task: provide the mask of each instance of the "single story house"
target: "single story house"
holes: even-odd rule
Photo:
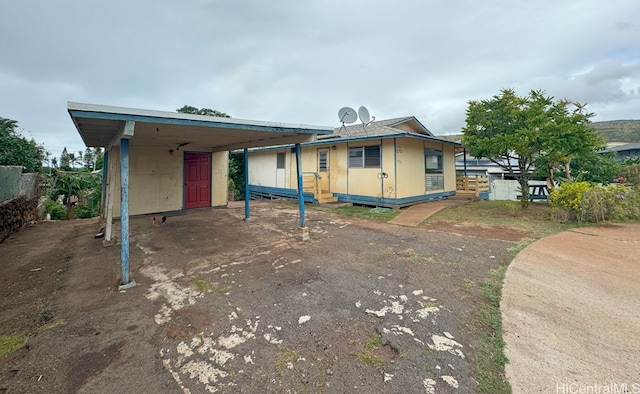
[[[455,153],[464,150],[460,144],[437,138],[415,117],[409,116],[337,128],[329,135],[318,135],[314,141],[302,143],[302,167],[305,201],[322,203],[336,201],[367,205],[398,208],[437,198],[456,195],[456,172]],[[248,158],[248,181],[251,198],[293,198],[298,185],[295,173],[295,161],[291,146],[281,145],[264,148],[249,149]]]
[[[316,135],[331,134],[332,129],[323,127],[255,121],[227,118],[69,102],[68,112],[77,130],[87,147],[105,147],[105,163],[103,171],[103,208],[105,223],[105,241],[111,241],[112,222],[114,217],[120,217],[121,226],[122,270],[122,285],[129,285],[128,268],[129,214],[160,213],[207,207],[226,206],[228,191],[228,151],[248,148],[281,144],[296,144],[299,159],[300,143],[312,141]],[[301,203],[301,230],[304,226],[304,203]],[[248,198],[245,209],[247,220],[249,216]]]

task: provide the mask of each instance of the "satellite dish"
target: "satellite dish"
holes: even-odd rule
[[[338,112],[338,116],[340,120],[343,124],[346,123],[350,124],[355,122],[357,119],[357,115],[355,110],[349,107],[342,107]]]
[[[360,119],[363,124],[367,124],[371,121],[370,116],[368,109],[364,106],[360,106],[358,112]]]

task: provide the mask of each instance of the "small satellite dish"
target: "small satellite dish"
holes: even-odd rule
[[[368,109],[364,106],[360,106],[359,111],[358,109],[358,114],[362,123],[365,124],[367,124],[371,121],[370,116]]]
[[[338,112],[338,116],[340,120],[343,124],[346,123],[350,124],[355,122],[357,119],[357,115],[355,110],[349,107],[342,107]]]

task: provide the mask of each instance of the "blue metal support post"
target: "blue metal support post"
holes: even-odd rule
[[[249,202],[250,198],[249,183],[249,159],[248,150],[246,147],[244,150],[244,175],[245,197],[245,221],[248,221],[250,217],[250,211]]]
[[[301,144],[296,142],[295,147],[296,161],[297,165],[296,170],[297,168],[298,191],[297,189],[300,215],[300,239],[305,240],[309,238],[308,229],[306,229],[305,216],[305,204],[304,200],[303,179],[302,174],[301,151]]]
[[[135,286],[135,282],[130,280],[129,267],[129,196],[128,192],[129,182],[129,140],[123,137],[120,141],[120,153],[121,175],[121,202],[120,209],[121,231],[121,284],[120,289],[127,288]]]

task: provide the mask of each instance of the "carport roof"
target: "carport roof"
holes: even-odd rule
[[[210,148],[216,151],[222,151],[255,147],[308,142],[313,140],[313,134],[333,134],[333,128],[328,127],[258,121],[159,111],[80,103],[68,102],[68,111],[79,133],[87,147],[106,147],[119,144],[126,122],[135,121],[134,133],[130,138],[131,145],[173,147],[188,143],[190,147]]]

